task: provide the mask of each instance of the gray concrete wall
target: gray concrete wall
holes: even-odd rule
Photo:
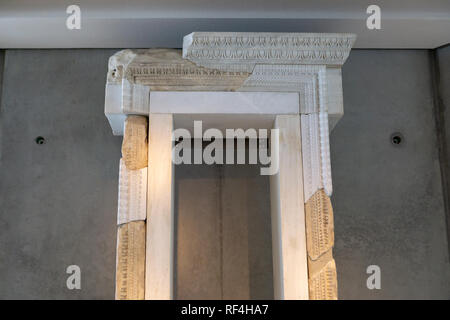
[[[441,171],[443,183],[443,188],[445,199],[447,218],[447,235],[450,242],[450,45],[436,50],[435,60],[436,78],[435,102],[436,110],[439,122],[439,137],[441,141],[440,147],[441,159]]]
[[[63,299],[90,298],[114,298],[117,185],[121,138],[112,135],[103,111],[104,87],[108,58],[115,50],[6,50],[0,113],[0,298],[59,298]],[[445,228],[445,217],[433,111],[430,64],[428,51],[358,51],[353,51],[343,70],[345,115],[331,135],[331,153],[333,170],[336,248],[335,255],[338,270],[339,294],[341,299],[414,298],[450,298],[450,269]],[[179,166],[177,170],[177,265],[176,294],[178,298],[271,298],[270,222],[267,203],[268,183],[257,174],[255,167],[244,168],[221,166]],[[73,292],[66,288],[66,266],[78,264],[82,271],[82,290]],[[380,265],[382,274],[382,290],[371,291],[366,288],[366,267],[371,264]],[[402,145],[395,147],[390,143],[390,133],[401,131],[405,139]],[[47,143],[38,146],[33,139],[42,135]]]
[[[5,50],[0,50],[0,112],[1,110],[2,93],[3,83],[3,77],[4,61]],[[1,120],[0,123],[0,164],[1,162],[1,156],[2,150],[1,143],[2,141],[1,136],[2,132],[1,125]]]
[[[433,94],[431,77],[430,54],[426,51],[357,51],[352,52],[343,69],[343,79],[345,114],[331,134],[331,155],[334,193],[332,198],[335,216],[335,256],[338,272],[339,294],[342,299],[409,299],[450,298],[450,271],[437,139],[433,110]],[[373,264],[381,268],[381,290],[367,290],[366,285],[366,267]],[[401,131],[405,141],[396,147],[390,143],[390,134]]]
[[[114,285],[117,191],[121,138],[113,136],[103,113],[105,76],[107,71],[107,59],[115,50],[7,50],[5,58],[3,93],[0,111],[1,132],[0,204],[0,298],[51,299],[114,298]],[[73,264],[80,266],[82,277],[82,289],[70,291],[66,287],[66,267]],[[44,145],[37,145],[34,139],[40,135],[47,140]]]
[[[273,291],[269,183],[268,176],[261,176],[257,165],[246,166],[238,165],[181,165],[176,168],[177,253],[176,266],[177,274],[176,298],[181,299],[273,299]]]

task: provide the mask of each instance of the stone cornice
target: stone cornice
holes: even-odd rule
[[[174,91],[199,90],[213,90],[222,91],[237,90],[250,75],[246,72],[230,72],[214,69],[201,67],[190,61],[181,57],[181,50],[175,49],[147,49],[131,50],[127,49],[118,52],[109,59],[109,65],[107,79],[107,84],[121,84],[125,81],[131,84],[135,84],[147,86],[153,91],[165,91],[170,90]]]
[[[256,64],[316,64],[334,66],[341,66],[347,58],[357,36],[350,34],[295,33],[250,33],[206,32],[194,32],[184,37],[183,44],[183,58],[190,60],[200,66],[227,71],[240,71],[251,72]]]

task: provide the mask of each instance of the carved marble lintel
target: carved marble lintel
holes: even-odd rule
[[[150,111],[149,100],[149,92],[154,91],[255,91],[278,92],[298,92],[300,101],[300,114],[327,112],[330,116],[330,130],[343,114],[342,89],[340,67],[347,57],[355,39],[354,35],[348,34],[265,33],[202,33],[189,34],[184,40],[183,57],[180,50],[166,49],[152,49],[122,50],[110,58],[107,82],[107,95],[105,101],[105,111],[115,134],[123,134],[122,115],[131,114],[147,115]]]
[[[239,91],[281,92],[298,92],[300,100],[300,113],[305,114],[321,112],[327,112],[326,87],[326,67],[313,65],[256,65],[251,75],[246,80],[243,85],[239,88]]]
[[[183,57],[192,61],[200,66],[227,71],[239,71],[252,72],[256,64],[301,64],[308,65],[312,64],[341,66],[347,58],[356,38],[354,34],[298,33],[273,33],[205,32],[194,32],[184,37],[183,44]]]
[[[213,69],[201,67],[190,61],[182,58],[181,54],[181,50],[173,49],[141,49],[137,50],[124,50],[120,51],[110,58],[107,83],[121,83],[125,79],[131,84],[143,85],[148,87],[151,91],[201,91],[208,87],[210,91],[231,91],[240,87],[249,74],[246,72],[229,72]]]
[[[334,126],[343,113],[340,67],[346,59],[355,40],[355,36],[351,34],[283,33],[216,33],[198,32],[185,36],[183,46],[183,57],[180,50],[164,49],[153,49],[123,50],[110,57],[107,84],[123,86],[119,104],[122,114],[148,114],[148,91],[262,91],[298,92],[301,96],[301,113],[306,114],[314,112],[329,112],[331,121],[330,128]],[[117,114],[117,104],[105,101],[105,111],[116,134],[123,133],[117,124],[124,119]],[[324,89],[327,85],[331,88],[328,94]]]

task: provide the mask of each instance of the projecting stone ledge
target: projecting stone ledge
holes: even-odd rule
[[[256,64],[292,64],[340,66],[345,62],[356,39],[356,34],[310,33],[262,33],[218,32],[193,32],[183,38],[183,58],[190,60],[200,66],[224,71],[247,72],[252,72]]]

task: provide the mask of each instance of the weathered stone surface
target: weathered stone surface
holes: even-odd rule
[[[309,296],[310,300],[337,300],[337,284],[336,267],[334,259],[332,259],[322,268],[314,274],[310,275],[309,282]]]
[[[116,300],[143,300],[145,296],[145,243],[146,227],[144,221],[134,221],[122,225],[118,227],[117,240],[116,280]]]
[[[148,121],[146,116],[142,116],[128,115],[125,124],[122,148],[122,155],[123,161],[128,169],[135,170],[147,167],[148,149],[148,141],[147,137],[148,127]]]
[[[308,261],[309,293],[310,300],[324,300],[337,299],[337,279],[336,268],[332,253],[332,249],[334,244],[334,235],[333,212],[330,199],[325,193],[323,189],[318,189],[305,204],[306,226]]]
[[[320,189],[305,203],[306,225],[307,245],[308,255],[312,260],[316,260],[323,254],[330,250],[334,244],[334,234],[333,211],[330,199],[325,193],[323,189]]]
[[[328,263],[329,261],[333,260],[333,255],[332,250],[329,250],[317,259],[313,261],[308,255],[308,277],[311,278],[317,273],[321,271]]]
[[[190,61],[182,58],[181,50],[173,49],[144,49],[142,50],[123,50],[118,52],[110,58],[107,83],[116,83],[120,84],[124,81],[131,84],[142,85],[149,87],[151,91],[233,91],[240,87],[248,76],[248,72],[228,72],[210,68],[201,67]]]

